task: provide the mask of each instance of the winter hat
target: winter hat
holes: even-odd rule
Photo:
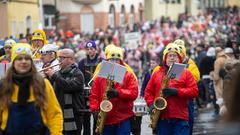
[[[17,56],[22,55],[28,55],[32,56],[31,46],[29,44],[25,43],[16,43],[16,46],[15,44],[11,50],[11,61],[14,62],[14,60],[15,60]]]
[[[179,39],[178,39],[173,42],[176,44],[177,44],[180,50],[184,55],[185,58],[186,56],[186,51],[185,42],[183,40]]]
[[[9,39],[5,41],[4,46],[5,47],[14,47],[12,46],[16,44],[16,43],[13,39]]]
[[[163,61],[165,62],[166,61],[166,57],[169,52],[174,52],[178,54],[178,55],[181,62],[182,60],[180,49],[177,44],[173,43],[169,43],[166,47],[163,52]]]
[[[96,43],[93,41],[88,41],[86,44],[86,48],[92,48],[97,49]]]
[[[121,48],[117,47],[113,48],[112,48],[107,55],[107,59],[113,59],[111,58],[123,60],[123,50]]]
[[[46,43],[47,45],[47,40],[46,35],[44,31],[40,29],[35,30],[32,34],[32,36],[31,40],[43,40],[45,46]]]
[[[53,44],[47,44],[45,45],[41,48],[39,52],[42,54],[44,54],[48,52],[57,52],[59,47],[57,45]]]

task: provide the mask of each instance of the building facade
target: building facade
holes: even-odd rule
[[[29,30],[30,34],[34,29],[38,28],[40,22],[39,17],[40,16],[39,11],[38,0],[13,0],[9,1],[5,0],[5,1],[0,2],[0,14],[1,18],[0,29],[0,39],[3,38],[11,36],[14,37],[18,38],[19,36],[19,34],[21,34],[25,35]]]
[[[178,19],[177,18],[179,14],[179,13],[183,13],[185,10],[185,0],[167,0],[169,1],[163,0],[145,0],[145,9],[148,9],[145,12],[145,18],[148,20],[153,20],[158,19],[162,16],[166,16],[170,17],[174,19]]]
[[[153,20],[158,19],[162,16],[166,16],[170,17],[174,20],[177,20],[179,15],[180,14],[185,13],[189,13],[193,15],[197,15],[198,13],[210,8],[221,8],[229,6],[233,6],[235,5],[239,7],[240,7],[240,0],[145,0],[145,18],[148,20]]]
[[[60,21],[58,25],[58,27],[62,28],[65,30],[73,30],[76,32],[78,32],[93,33],[96,28],[99,28],[104,30],[108,27],[112,27],[123,26],[129,25],[131,27],[134,23],[144,21],[144,0],[58,0],[56,4],[57,10],[59,10],[60,14]]]

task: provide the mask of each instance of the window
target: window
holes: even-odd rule
[[[16,37],[16,21],[12,21],[11,24],[11,32],[13,37]]]
[[[54,15],[52,14],[53,15],[47,14],[45,15],[44,16],[44,24],[46,29],[51,29],[55,28],[55,26]]]
[[[26,28],[29,29],[30,34],[32,30],[32,23],[31,16],[27,16],[26,19]]]
[[[19,34],[23,34],[24,32],[24,23],[25,22],[21,21],[19,23]]]
[[[134,17],[135,18],[134,16],[135,10],[133,5],[131,5],[130,13],[129,18],[129,22],[130,26],[134,26],[133,25],[135,21]]]
[[[111,28],[114,28],[115,26],[115,8],[113,4],[110,5],[110,6],[108,18],[108,23]]]
[[[160,0],[160,3],[165,3],[170,4],[168,3],[177,4],[181,4],[181,0]]]
[[[125,23],[125,6],[123,4],[121,7],[120,20],[120,26],[123,26]]]
[[[109,14],[108,17],[108,22],[110,27],[113,28],[114,28],[114,15],[113,14]]]
[[[125,23],[125,16],[122,12],[120,15],[120,24],[122,27]]]

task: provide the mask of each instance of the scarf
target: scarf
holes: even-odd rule
[[[18,99],[18,104],[22,105],[26,104],[28,99],[29,99],[30,93],[30,83],[32,78],[32,74],[31,72],[24,74],[18,74],[14,71],[13,70],[12,79],[13,77],[13,82],[17,84],[19,86]]]

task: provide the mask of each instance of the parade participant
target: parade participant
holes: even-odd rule
[[[3,49],[4,47],[5,55],[1,56],[0,58],[0,62],[3,63],[10,63],[11,61],[11,49],[16,43],[13,39],[9,39],[5,41],[4,45]]]
[[[63,123],[63,118],[61,109],[54,92],[52,86],[48,80],[42,78],[40,74],[37,71],[33,62],[31,49],[29,44],[17,43],[12,49],[12,66],[8,70],[7,74],[3,81],[1,86],[0,97],[0,124],[3,135],[34,135],[41,134],[62,135]]]
[[[192,74],[196,82],[197,84],[199,80],[200,82],[200,74],[199,70],[197,66],[193,60],[191,58],[187,57],[185,43],[183,40],[179,39],[178,39],[173,42],[176,44],[177,44],[180,50],[182,59],[183,59],[183,63],[188,65],[188,69]],[[189,111],[189,122],[190,130],[189,135],[192,135],[193,130],[194,118],[194,106],[193,99],[191,99],[190,98],[188,107]]]
[[[43,64],[41,68],[41,70],[47,67],[53,66],[54,66],[54,67],[53,68],[53,69],[55,72],[60,70],[59,61],[57,58],[57,56],[58,46],[57,46],[53,44],[47,44],[45,45],[41,48],[39,52],[40,52],[41,57],[40,57]],[[45,77],[47,76],[44,73],[44,71],[40,72],[44,74],[42,74],[44,78]],[[53,65],[58,65],[56,66]]]
[[[46,35],[44,31],[40,29],[36,29],[38,30],[35,30],[32,34],[31,40],[33,53],[33,58],[35,59],[39,59],[40,57],[39,51],[44,45],[48,43],[47,40]]]
[[[118,49],[123,55],[124,51],[123,48],[119,47],[117,47],[113,44],[108,45],[105,49],[104,54],[105,52],[105,56],[107,56],[110,51],[116,49]],[[125,62],[123,62],[124,65],[129,72],[132,73],[136,80],[138,80],[137,77],[131,67]],[[101,65],[101,63],[99,63],[96,68],[93,76],[94,77],[97,75],[100,69]]]
[[[215,111],[214,110],[214,115],[217,116],[218,116],[219,112],[219,106],[220,105],[216,104],[216,97],[213,79],[212,79],[210,75],[212,71],[213,73],[214,67],[214,63],[216,59],[216,55],[215,57],[216,51],[214,47],[209,47],[206,54],[206,58],[205,56],[200,63],[200,65],[199,69],[201,73],[202,82],[206,91],[205,94],[206,92],[205,98],[207,98],[207,103],[208,101],[207,107],[213,103]],[[199,96],[200,94],[202,92],[199,92]]]
[[[130,122],[130,118],[134,115],[133,108],[133,101],[137,98],[138,94],[138,83],[133,74],[127,70],[126,71],[122,84],[115,82],[111,89],[106,94],[108,99],[109,99],[113,106],[112,110],[106,114],[106,119],[102,135],[130,135],[131,129]],[[90,104],[90,110],[95,113],[96,116],[99,111],[100,111],[100,104],[104,96],[105,90],[107,86],[107,79],[99,77],[96,77],[93,82],[91,92],[91,94],[89,98]],[[107,60],[111,62],[114,62],[124,66],[123,59],[123,52],[117,48],[113,48],[115,49],[111,49],[107,56]]]
[[[64,133],[68,135],[81,135],[81,131],[83,122],[83,116],[82,112],[85,107],[84,104],[84,98],[83,94],[84,88],[84,78],[82,73],[78,68],[76,62],[75,64],[74,51],[72,50],[67,48],[65,49],[59,50],[59,58],[60,66],[60,70],[56,72],[51,68],[47,69],[44,73],[50,78],[55,90],[56,95],[63,111],[64,119]]]
[[[186,69],[184,69],[180,76],[179,80],[172,78],[168,83],[166,88],[161,89],[162,85],[163,79],[172,63],[182,63],[182,59],[179,47],[173,43],[169,43],[165,49],[163,55],[163,66],[160,67],[159,70],[155,71],[149,81],[147,86],[145,90],[145,95],[144,95],[146,102],[150,109],[151,114],[155,109],[153,103],[156,98],[159,97],[159,91],[161,91],[163,95],[167,102],[167,107],[162,111],[158,121],[156,131],[157,129],[157,135],[189,135],[189,128],[188,121],[189,117],[188,112],[188,107],[187,109],[189,99],[197,97],[198,93],[196,81],[194,79],[193,75]]]
[[[87,57],[81,60],[78,64],[79,69],[81,70],[84,76],[85,81],[85,85],[84,94],[85,98],[86,112],[84,113],[83,134],[84,135],[91,135],[91,122],[90,124],[91,118],[91,113],[89,110],[89,102],[88,100],[90,92],[90,89],[88,85],[89,82],[92,78],[96,67],[102,60],[102,58],[98,55],[97,51],[97,47],[95,42],[93,41],[88,41],[85,46],[87,54]],[[94,135],[96,134],[95,131],[96,119],[94,119],[93,133]]]
[[[78,64],[79,69],[83,72],[85,80],[85,86],[88,86],[88,82],[90,81],[93,76],[93,74],[97,65],[102,61],[102,58],[98,55],[97,51],[97,47],[95,42],[93,41],[88,41],[86,44],[85,49],[86,47],[87,57],[81,60]]]

